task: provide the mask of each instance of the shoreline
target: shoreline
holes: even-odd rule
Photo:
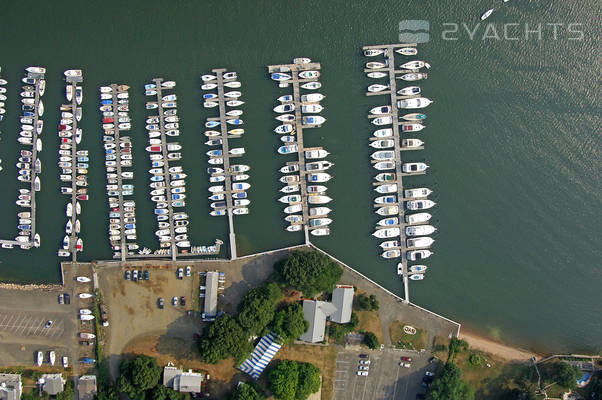
[[[470,347],[499,357],[512,362],[527,362],[533,357],[540,359],[546,355],[538,353],[495,340],[467,329],[463,328],[460,333],[459,338],[468,342]]]

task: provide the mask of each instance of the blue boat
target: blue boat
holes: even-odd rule
[[[179,200],[184,198],[185,196],[186,195],[176,194],[172,194],[171,197],[172,200]]]
[[[155,161],[152,163],[152,167],[154,168],[161,167],[165,164],[161,161]]]
[[[228,124],[235,125],[239,125],[243,124],[243,120],[241,119],[230,119],[226,121]]]
[[[26,117],[31,117],[35,116],[35,113],[28,111],[26,111],[22,114]]]
[[[4,117],[3,115],[0,115],[0,121],[2,121]]]
[[[145,84],[145,90],[148,90],[156,88],[156,84],[152,83],[154,84]]]
[[[247,198],[247,193],[245,192],[239,192],[237,193],[233,193],[232,196],[235,199],[243,199]]]
[[[155,215],[163,215],[168,213],[168,210],[166,209],[155,209],[154,212]]]
[[[104,99],[106,100],[101,100],[101,104],[106,105],[114,104],[113,103],[113,101],[109,99]]]
[[[96,362],[95,359],[90,358],[86,357],[80,360],[81,363],[88,364],[94,364]]]
[[[395,218],[389,218],[382,220],[382,224],[385,226],[394,225],[398,224],[398,220]]]
[[[120,212],[111,212],[109,215],[110,218],[119,218],[120,216]]]
[[[208,121],[205,123],[205,127],[210,128],[218,126],[221,123],[218,121]]]
[[[203,94],[203,99],[214,99],[218,97],[217,94],[211,93],[205,93],[207,94]]]
[[[128,229],[133,229],[135,228],[135,224],[134,224],[128,223],[130,224],[125,224],[125,228]]]
[[[77,157],[77,161],[80,162],[85,162],[89,161],[89,158],[84,156],[80,156],[82,157]]]
[[[31,229],[31,225],[19,225],[16,227],[20,230],[29,230]]]
[[[150,179],[151,181],[156,182],[162,181],[164,180],[164,176],[160,176],[156,175],[158,176],[152,176]]]
[[[223,153],[222,150],[211,150],[207,152],[207,155],[213,157],[217,157],[222,156]]]
[[[106,152],[106,154],[115,154],[116,152],[116,150],[114,149],[108,149],[104,152]]]

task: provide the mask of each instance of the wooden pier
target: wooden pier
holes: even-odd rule
[[[407,238],[405,232],[405,227],[409,225],[405,221],[405,214],[404,203],[409,200],[420,200],[421,198],[406,199],[404,193],[403,178],[408,176],[423,175],[424,171],[416,173],[405,173],[402,169],[403,162],[401,154],[405,150],[422,150],[423,146],[412,148],[402,147],[402,135],[399,127],[410,123],[408,122],[399,122],[399,110],[397,106],[397,100],[419,97],[419,95],[407,96],[402,96],[397,94],[397,89],[396,74],[416,72],[412,70],[397,70],[395,66],[395,50],[399,48],[408,47],[416,47],[416,43],[392,44],[386,45],[364,46],[362,50],[375,49],[381,49],[385,50],[386,67],[377,69],[365,69],[364,72],[375,72],[379,71],[388,73],[389,83],[389,89],[381,92],[366,92],[366,96],[385,95],[390,95],[391,114],[374,116],[370,115],[369,118],[374,118],[384,116],[392,116],[392,122],[393,137],[394,145],[396,182],[386,182],[390,184],[395,183],[397,186],[396,199],[397,197],[398,214],[399,224],[394,226],[376,226],[377,230],[382,229],[399,228],[400,234],[398,238],[400,247],[396,248],[400,250],[401,255],[402,277],[405,291],[404,300],[408,304],[410,301],[408,279],[409,278],[407,254],[405,253],[411,249],[407,247]],[[384,182],[374,182],[375,187],[386,183]],[[379,138],[371,137],[371,141],[384,139],[388,138]],[[374,208],[385,206],[385,204],[375,204]],[[393,241],[396,238],[386,238]],[[387,250],[393,250],[393,248]]]
[[[272,65],[268,66],[268,73],[289,73],[291,76],[291,80],[279,81],[279,87],[287,87],[292,84],[293,94],[293,100],[295,120],[293,121],[294,129],[291,133],[296,135],[297,153],[297,161],[287,163],[286,165],[298,164],[299,168],[299,182],[302,210],[302,220],[305,242],[306,246],[310,244],[310,239],[309,234],[311,229],[326,228],[330,228],[328,226],[310,227],[309,222],[310,218],[317,218],[326,216],[309,216],[309,208],[307,186],[307,176],[305,151],[318,150],[325,150],[321,147],[315,147],[309,148],[305,147],[304,142],[303,130],[306,128],[320,127],[322,125],[304,125],[302,111],[301,90],[300,85],[305,83],[318,81],[318,78],[299,78],[299,72],[304,71],[321,71],[321,64],[316,62],[310,62],[308,63],[299,63]],[[326,193],[320,193],[320,195],[326,196]],[[294,182],[289,185],[296,185]],[[323,171],[314,171],[317,172],[325,172]]]

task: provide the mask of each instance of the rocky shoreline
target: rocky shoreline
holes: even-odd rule
[[[39,291],[37,290],[46,291],[54,291],[63,289],[63,285],[53,284],[22,284],[4,283],[0,283],[0,289],[16,290],[25,291]]]

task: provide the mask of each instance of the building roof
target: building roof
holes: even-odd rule
[[[181,369],[171,366],[167,365],[169,366],[164,367],[163,376],[163,385],[167,387],[173,388],[174,386],[174,378],[183,373],[182,369]]]
[[[332,322],[341,323],[341,324],[350,322],[351,318],[354,291],[353,286],[337,285],[332,295],[332,302],[336,308],[336,310],[331,316],[330,314],[330,319]]]
[[[174,378],[174,390],[181,392],[194,393],[201,393],[201,386],[203,378],[202,374],[198,373],[188,372],[184,372]]]
[[[204,303],[204,313],[209,317],[214,317],[217,313],[217,297],[218,287],[219,273],[215,271],[208,271],[206,275],[206,285]]]
[[[50,395],[55,395],[59,393],[63,392],[66,381],[63,379],[61,374],[45,374],[40,378],[44,380],[43,387],[42,386],[43,391],[44,391]]]
[[[18,400],[21,398],[22,388],[21,379],[21,375],[17,374],[0,374],[0,400]]]
[[[309,322],[309,327],[307,331],[299,337],[304,341],[314,343],[324,341],[324,335],[326,318],[331,315],[336,311],[336,307],[332,303],[320,301],[308,300],[303,300],[303,310],[305,319]]]
[[[96,375],[82,375],[78,380],[78,400],[93,400],[97,394],[97,390]]]

